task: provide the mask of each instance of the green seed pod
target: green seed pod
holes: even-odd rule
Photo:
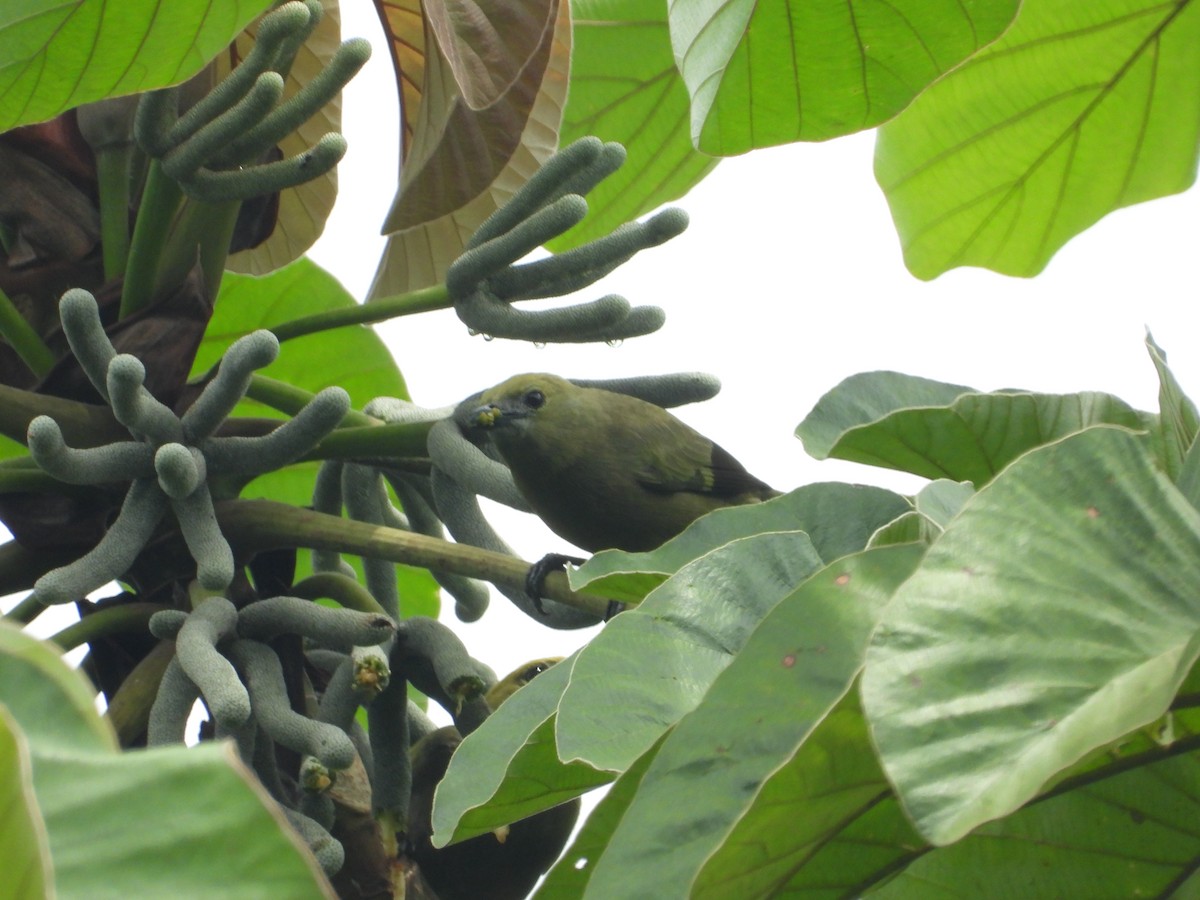
[[[274,362],[279,352],[279,341],[269,330],[258,330],[235,341],[223,355],[216,374],[181,419],[186,441],[194,443],[210,436],[241,400],[249,386],[254,372]]]
[[[268,640],[281,634],[299,634],[326,648],[345,651],[360,645],[378,644],[391,639],[395,632],[395,624],[385,616],[323,606],[312,601],[290,596],[278,596],[257,601],[246,606],[240,612],[237,629],[240,637],[261,640]]]
[[[195,608],[181,628],[176,639],[176,654],[183,669],[200,690],[215,719],[226,728],[236,729],[245,724],[251,713],[250,699],[235,669],[217,648],[218,644],[226,642],[235,635],[238,616],[236,607],[224,597],[210,597]]]
[[[154,472],[153,449],[147,445],[130,441],[81,451],[67,446],[57,422],[44,414],[32,420],[29,426],[27,437],[30,454],[38,465],[51,476],[61,481],[74,484],[95,484],[110,481],[122,481],[148,477]]]
[[[344,866],[345,856],[343,847],[329,832],[313,819],[302,813],[284,806],[283,811],[289,822],[307,844],[327,876],[335,875]]]
[[[273,740],[300,753],[314,756],[331,769],[344,769],[351,765],[355,756],[353,745],[344,732],[327,724],[309,719],[296,713],[290,708],[281,665],[278,658],[270,648],[257,642],[243,639],[232,642],[229,648],[230,656],[245,679],[255,717],[261,726]]]
[[[186,735],[186,726],[196,701],[200,696],[200,690],[184,671],[176,656],[168,663],[150,711],[147,729],[147,746],[156,746],[183,743]]]

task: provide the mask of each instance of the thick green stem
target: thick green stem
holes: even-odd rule
[[[404,294],[381,298],[368,303],[329,311],[299,318],[272,327],[271,330],[281,342],[306,335],[352,325],[376,323],[398,317],[448,308],[452,306],[444,285],[440,284]]]
[[[87,486],[73,485],[60,481],[35,466],[0,466],[0,494],[17,493],[29,493],[52,494],[81,497],[97,497],[95,489]]]
[[[124,274],[127,263],[130,244],[129,225],[129,202],[130,166],[133,144],[109,145],[95,153],[96,159],[100,210],[103,262],[105,278],[110,281]]]
[[[452,572],[523,590],[531,564],[514,557],[424,535],[342,518],[267,500],[234,500],[217,504],[216,509],[222,531],[231,544],[242,551],[257,551],[286,547],[297,547],[346,553],[426,568]],[[571,591],[565,573],[553,572],[546,577],[543,596],[601,617],[608,611],[609,599],[599,596]]]
[[[364,586],[349,576],[334,572],[315,573],[292,586],[291,593],[295,596],[310,600],[327,598],[335,601],[345,608],[366,613],[386,614],[382,607]]]
[[[55,634],[50,639],[64,650],[69,650],[82,644],[113,634],[135,631],[147,633],[149,620],[153,614],[167,608],[160,604],[141,602],[130,602],[97,610]]]
[[[167,292],[183,281],[198,262],[203,273],[206,296],[216,298],[222,278],[230,244],[241,201],[208,202],[187,198],[169,241],[163,252],[154,287],[155,294]]]
[[[338,429],[320,441],[315,448],[301,459],[350,459],[404,457],[409,458],[422,458],[427,456],[426,438],[434,423],[402,423]]]
[[[7,294],[0,290],[0,334],[12,347],[33,373],[39,377],[46,375],[57,359],[47,345],[16,308]]]
[[[121,684],[109,703],[105,715],[116,731],[122,747],[130,747],[146,731],[150,711],[167,667],[175,654],[174,641],[160,641],[134,668]]]
[[[27,625],[35,619],[46,607],[37,600],[34,595],[30,594],[21,601],[6,614],[5,618],[23,625]]]
[[[49,415],[59,424],[65,440],[70,446],[80,448],[93,447],[116,441],[128,441],[129,433],[116,420],[109,408],[23,390],[6,385],[0,385],[0,433],[24,445],[27,440],[27,433],[30,422],[39,415]]]
[[[163,173],[160,160],[153,160],[149,167],[129,253],[120,307],[120,318],[124,319],[146,307],[152,302],[160,260],[171,232],[171,224],[183,198],[182,190],[175,181]]]
[[[251,376],[250,383],[245,396],[272,408],[294,416],[315,397],[315,394],[282,381],[258,374]],[[343,419],[342,426],[372,426],[377,420],[351,408]]]
[[[31,589],[37,579],[47,572],[59,566],[70,562],[78,555],[78,551],[68,548],[34,552],[23,547],[15,539],[0,546],[0,597]],[[13,617],[19,609],[22,615],[28,615],[31,622],[43,608],[41,604],[27,599],[19,604],[8,616]]]

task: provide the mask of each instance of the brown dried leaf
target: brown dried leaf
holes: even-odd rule
[[[400,293],[440,282],[449,264],[462,252],[463,245],[482,221],[513,195],[556,150],[569,73],[571,24],[568,4],[559,2],[533,56],[509,90],[490,108],[472,111],[460,95],[449,63],[436,52],[436,45],[427,32],[426,45],[435,49],[424,75],[424,91],[415,140],[403,167],[400,191],[384,229],[392,232],[369,295],[374,297]]]
[[[424,7],[427,20],[437,39],[439,50],[451,67],[460,94],[470,109],[481,110],[494,104],[513,86],[537,51],[557,3],[553,0],[532,0],[482,5],[474,0],[426,0]]]
[[[424,89],[426,56],[424,16],[420,0],[394,0],[387,2],[374,0],[381,24],[387,36],[400,99],[401,159],[405,159],[412,144]]]

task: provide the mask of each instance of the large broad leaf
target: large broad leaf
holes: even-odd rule
[[[450,765],[436,793],[432,820],[438,845],[487,833],[613,780],[611,775],[581,763],[561,764],[554,741],[554,713],[569,680],[576,656],[572,656],[547,670],[515,694],[463,741],[452,757]]]
[[[685,531],[653,551],[633,552],[614,550],[600,552],[568,574],[573,590],[602,591],[607,597],[625,591],[618,599],[640,599],[646,592],[693,559],[734,540],[771,531],[805,530],[823,563],[864,548],[875,530],[911,510],[911,504],[899,494],[877,487],[831,482],[807,485],[767,502],[723,508],[694,521]]]
[[[1011,275],[1036,275],[1066,241],[1115,209],[1186,189],[1195,179],[1200,118],[1200,5],[1152,0],[1108,0],[1080,3],[1069,0],[1027,0],[1009,32],[927,90],[879,133],[875,172],[888,198],[910,271],[925,279],[957,266],[978,265]]]
[[[271,272],[298,258],[313,244],[323,231],[337,195],[337,167],[324,175],[279,193],[278,215],[274,231],[261,245],[229,256],[227,267],[234,271],[256,274]],[[283,101],[289,99],[310,82],[326,67],[340,46],[340,23],[338,0],[322,0],[324,14],[316,29],[298,50],[284,87]],[[339,94],[315,114],[282,139],[278,145],[285,157],[294,157],[311,149],[326,133],[341,132],[341,99]],[[257,32],[256,26],[252,26],[238,36],[231,53],[218,57],[217,76],[221,77],[228,72],[232,57],[244,60],[252,48]]]
[[[995,0],[966,4],[952,0],[900,0],[884,4],[850,4],[828,0],[781,0],[771,3],[682,0],[670,4],[671,34],[677,60],[692,99],[691,135],[696,147],[706,152],[724,156],[797,140],[822,140],[877,125],[899,112],[929,83],[1000,34],[1016,12],[1016,0]]]
[[[1048,900],[1066,897],[1110,898],[1195,896],[1174,891],[1200,864],[1194,824],[1200,814],[1200,760],[1193,754],[1122,773],[1081,789],[1034,804],[1002,820],[988,824],[958,843],[923,855],[869,896],[913,900],[974,900],[978,898]]]
[[[769,610],[822,565],[806,533],[795,531],[762,534],[732,542],[684,566],[635,609],[618,615],[580,653],[558,709],[556,735],[561,759],[584,761],[599,769],[622,772],[678,720],[697,705],[715,678],[732,660]]]
[[[119,4],[98,0],[29,0],[0,5],[0,132],[19,125],[50,119],[69,108],[108,97],[145,91],[180,82],[196,73],[231,41],[254,17],[271,5],[269,0],[234,0],[218,3],[181,3],[165,5],[159,0],[123,0]]]
[[[712,900],[736,897],[745,900],[782,896],[824,898],[861,896],[863,887],[892,872],[926,844],[912,828],[892,793],[872,747],[856,690],[846,694],[792,757],[765,781],[748,809],[706,863],[693,884],[692,897]]]
[[[668,30],[666,4],[636,0],[578,0],[571,5],[574,18],[570,88],[563,117],[560,140],[562,147],[589,134],[624,145],[628,155],[625,164],[588,194],[589,217],[548,246],[557,252],[605,235],[619,225],[684,195],[716,166],[717,158],[694,151],[689,132],[689,102],[687,90],[676,68]]]
[[[304,316],[356,306],[356,302],[336,278],[305,257],[264,278],[230,274],[223,278],[215,309],[196,355],[192,375],[200,374],[211,368],[234,340],[259,328],[269,328]],[[282,343],[279,358],[261,372],[313,392],[338,384],[349,393],[354,407],[359,408],[377,396],[407,397],[407,390],[395,360],[377,334],[369,328],[349,326],[304,336]]]
[[[539,900],[578,898],[582,896],[593,871],[618,824],[636,795],[646,771],[656,756],[661,740],[641,757],[613,783],[576,834],[575,839],[559,861],[550,871],[534,896]]]
[[[0,836],[0,870],[5,873],[4,896],[16,898],[50,896],[48,886],[54,884],[48,836],[33,790],[32,767],[27,740],[12,714],[0,702]]]
[[[477,227],[523,185],[556,149],[570,66],[570,12],[567,2],[554,3],[534,50],[513,82],[491,105],[473,110],[459,92],[452,64],[439,50],[426,21],[421,54],[409,49],[394,59],[420,59],[421,85],[405,84],[401,98],[420,93],[415,127],[407,111],[404,126],[414,128],[411,143],[405,141],[399,191],[383,228],[389,239],[369,293],[372,298],[406,292],[438,283]],[[528,9],[541,9],[544,0],[525,0],[523,22],[538,19]],[[395,18],[413,28],[416,24],[407,8],[399,7]]]
[[[884,613],[862,677],[864,705],[886,769],[918,827],[934,844],[950,843],[984,822],[1005,815],[1031,798],[1052,778],[1086,754],[1161,715],[1200,653],[1200,515],[1155,467],[1138,438],[1117,428],[1092,428],[1024,455],[967,502]]]
[[[1159,421],[1162,440],[1164,467],[1169,476],[1178,482],[1183,466],[1183,462],[1200,429],[1200,415],[1191,399],[1185,394],[1168,365],[1166,353],[1155,342],[1148,332],[1146,339],[1146,346],[1159,378]]]
[[[699,701],[714,678],[728,664],[767,611],[821,565],[804,532],[782,532],[757,535],[728,544],[687,565],[648,596],[638,608],[618,615],[577,655],[551,668],[507,701],[457,750],[436,798],[433,819],[439,841],[473,836],[525,815],[529,815],[612,779],[612,773],[624,771]]]
[[[79,674],[67,667],[56,651],[0,620],[0,700],[28,739],[34,793],[47,832],[58,898],[115,898],[157,896],[320,897],[333,895],[314,860],[253,775],[240,764],[230,743],[120,753],[113,732],[93,709],[91,691]]]
[[[813,576],[770,611],[733,662],[716,679],[701,703],[668,734],[590,878],[587,897],[689,896],[687,888],[711,854],[720,848],[731,828],[743,818],[766,778],[788,761],[854,682],[881,609],[923,556],[924,547],[909,546],[870,551],[844,558]],[[809,818],[808,797],[801,796],[789,803],[777,797],[774,809],[755,811],[776,823],[784,816],[794,825]]]
[[[968,388],[890,372],[872,372],[851,376],[823,396],[796,430],[808,453],[819,459],[836,458],[907,471],[927,478],[972,482],[978,489],[1019,454],[1094,424],[1113,424],[1135,429],[1154,427],[1154,418],[1134,410],[1114,396],[1092,392],[1064,395],[1017,392],[977,393]]]

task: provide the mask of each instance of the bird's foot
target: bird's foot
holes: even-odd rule
[[[525,589],[535,608],[542,615],[546,615],[542,602],[542,590],[546,576],[553,571],[565,571],[566,562],[581,566],[583,559],[561,554],[552,553],[546,555],[530,567],[525,580]]]

